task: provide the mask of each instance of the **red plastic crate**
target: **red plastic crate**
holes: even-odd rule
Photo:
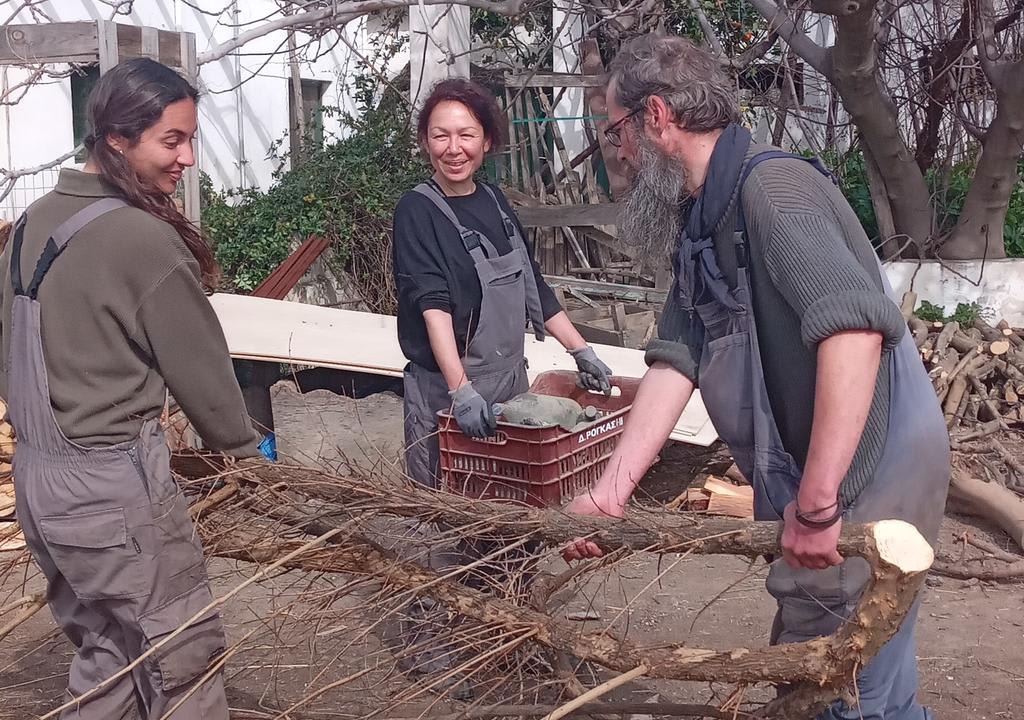
[[[499,422],[496,436],[479,440],[464,435],[451,415],[444,411],[439,413],[440,468],[445,486],[449,491],[471,497],[519,502],[538,507],[556,504],[575,495],[598,478],[607,464],[624,425],[640,382],[637,378],[614,377],[612,383],[620,392],[609,397],[576,386],[577,373],[570,371],[549,371],[538,375],[529,389],[534,393],[572,398],[582,406],[591,405],[606,414],[577,431],[566,431],[559,427],[535,427]]]

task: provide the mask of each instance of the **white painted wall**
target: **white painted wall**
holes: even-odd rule
[[[470,78],[470,8],[460,5],[414,5],[409,7],[409,16],[410,97],[414,106],[419,106],[429,94],[433,85],[442,80],[457,77]]]
[[[958,303],[976,302],[992,312],[993,321],[1004,319],[1012,325],[1024,327],[1024,260],[1018,259],[954,262],[947,261],[893,262],[885,265],[886,273],[898,298],[911,289],[917,293],[919,302],[925,300],[946,309],[947,314],[952,314]]]
[[[275,163],[266,156],[273,141],[284,139],[282,150],[287,151],[289,96],[287,54],[273,54],[286,43],[286,32],[278,31],[248,43],[239,52],[200,67],[200,132],[197,150],[200,167],[219,188],[270,186]],[[73,149],[70,79],[62,79],[33,87],[17,105],[0,107],[0,164],[7,168],[24,168],[47,162]],[[231,39],[239,22],[243,32],[277,9],[273,0],[204,1],[202,6],[223,11],[219,16],[203,15],[179,0],[136,0],[130,17],[118,16],[118,22],[196,33],[197,54]],[[323,104],[354,110],[348,80],[355,72],[357,59],[343,41],[331,47],[336,35],[330,34],[321,45],[322,53],[308,52],[310,60],[301,62],[301,77],[329,81]],[[51,0],[40,5],[54,21],[86,21],[110,18],[110,7],[94,0]],[[0,206],[0,217],[12,218],[34,199],[51,189],[57,173],[51,172],[20,180],[18,188]],[[361,18],[343,28],[344,39],[365,56],[372,55],[373,19]],[[10,87],[25,77],[24,69],[4,68],[0,70],[0,81]],[[385,71],[393,76],[408,60],[408,54],[400,54]],[[338,119],[325,118],[325,135],[340,132]],[[17,21],[34,22],[24,11]],[[300,34],[296,37],[300,46],[309,39]]]

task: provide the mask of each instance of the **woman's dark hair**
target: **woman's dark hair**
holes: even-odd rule
[[[138,174],[127,159],[107,142],[108,136],[119,135],[135,145],[144,131],[156,123],[168,105],[187,98],[198,101],[199,91],[169,67],[148,58],[137,58],[120,63],[100,77],[90,94],[87,105],[89,132],[84,141],[90,160],[94,162],[103,178],[118,188],[130,204],[172,225],[199,264],[204,285],[212,289],[216,284],[219,270],[211,248],[202,234],[176,207],[172,198]]]
[[[484,86],[471,80],[460,78],[454,78],[436,82],[419,113],[417,125],[417,137],[421,144],[426,140],[431,115],[438,104],[448,101],[462,103],[482,126],[485,136],[491,143],[490,153],[499,152],[505,145],[507,133],[506,129],[507,121],[494,95]]]

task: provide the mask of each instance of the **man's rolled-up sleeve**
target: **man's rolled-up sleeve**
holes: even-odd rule
[[[663,362],[671,366],[694,383],[698,385],[699,367],[703,342],[703,329],[699,322],[694,322],[692,315],[681,307],[678,299],[677,286],[673,284],[658,325],[657,338],[651,340],[645,350],[645,362],[650,366],[657,362]]]

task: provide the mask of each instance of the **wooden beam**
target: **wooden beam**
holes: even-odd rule
[[[662,304],[667,300],[668,291],[645,287],[585,280],[571,277],[544,275],[545,280],[553,288],[562,288],[568,291],[575,290],[593,296],[600,296],[635,302],[645,302]]]
[[[159,32],[156,28],[148,27],[141,27],[141,54],[146,57],[159,61],[160,57],[159,48]]]
[[[505,75],[505,87],[520,88],[526,87],[531,88],[566,87],[576,88],[589,87],[603,87],[602,77],[598,76],[586,76],[573,73],[539,73],[533,73],[509,75]]]
[[[65,22],[59,23],[7,25],[0,31],[0,65],[65,62],[80,63],[98,62],[99,48],[96,22]]]
[[[182,60],[180,33],[151,27],[142,27],[122,24],[118,24],[117,29],[119,54],[122,59],[140,57],[149,57],[171,67],[184,70],[184,64]]]
[[[197,226],[200,226],[201,212],[201,206],[199,168],[198,157],[196,163],[186,169],[183,174],[184,194],[184,215]],[[196,43],[195,34],[190,32],[182,32],[177,34],[179,38],[179,47],[180,67],[186,79],[195,86],[198,85],[198,72],[196,60]]]
[[[117,31],[117,24],[109,21],[96,20],[99,63],[99,69],[101,75],[112,69],[119,62],[119,53]]]
[[[616,225],[621,206],[617,203],[588,204],[522,206],[516,209],[516,214],[524,227],[564,227]]]
[[[107,54],[109,59],[116,55],[118,60],[137,57],[150,57],[172,67],[184,69],[178,32],[149,27],[143,27],[101,20],[93,22],[74,22],[8,25],[0,33],[0,65],[17,65],[46,63],[107,64],[100,56]],[[102,23],[106,36],[102,38],[98,23]]]

